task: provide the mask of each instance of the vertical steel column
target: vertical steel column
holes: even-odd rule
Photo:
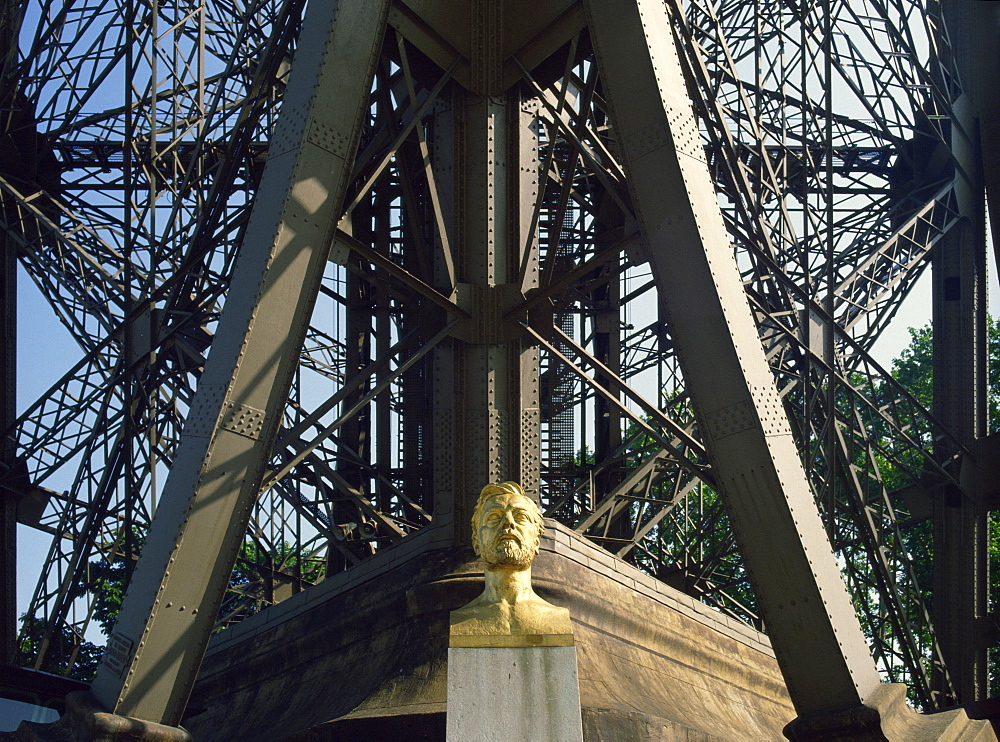
[[[952,150],[955,168],[955,188],[962,220],[936,245],[933,255],[933,413],[966,446],[987,433],[986,316],[986,210],[984,191],[989,190],[994,214],[1000,213],[1000,143],[995,138],[1000,129],[1000,108],[995,89],[1000,80],[1000,60],[995,49],[1000,37],[1000,10],[995,3],[972,3],[943,0],[942,8],[964,94],[952,105]],[[986,640],[979,628],[986,613],[989,578],[987,516],[957,488],[934,498],[934,622],[957,700],[945,695],[943,702],[965,703],[989,696]],[[944,678],[935,678],[938,693],[949,694],[951,689]],[[934,454],[944,458],[956,452],[938,446]],[[1000,227],[994,220],[993,233],[1000,236]]]
[[[463,235],[459,273],[459,302],[475,315],[459,340],[462,406],[458,444],[463,469],[455,491],[460,540],[464,537],[475,496],[485,482],[518,479],[529,493],[537,496],[539,467],[536,451],[540,418],[538,407],[537,348],[521,339],[514,323],[500,321],[504,311],[518,301],[522,290],[518,272],[525,246],[535,242],[527,239],[537,178],[536,141],[530,126],[531,113],[526,113],[515,90],[503,95],[462,95],[462,166]],[[538,281],[533,257],[528,257],[527,287]]]
[[[0,412],[0,430],[8,430],[16,418],[16,243],[13,238],[0,234],[0,329],[3,333],[0,343]],[[0,665],[16,663],[18,626],[16,609],[17,565],[17,508],[21,493],[0,487],[0,594]],[[23,17],[22,4],[11,0],[4,0],[0,5],[0,51],[0,137],[12,127],[16,109],[15,100],[17,84],[14,78],[14,68],[18,60],[18,35]],[[0,443],[0,466],[8,470],[15,463],[16,441],[4,438]]]
[[[504,206],[507,195],[507,97],[484,95],[463,95],[464,185],[460,196],[464,203],[464,235],[459,272],[460,303],[474,305],[474,319],[484,320],[489,308],[482,304],[496,304],[498,293],[495,287],[508,281],[507,261],[510,238],[504,224]],[[510,383],[515,372],[506,345],[481,322],[477,322],[461,348],[463,372],[464,428],[460,441],[465,470],[455,498],[470,507],[483,483],[510,479],[511,464],[508,440],[511,424],[509,415]],[[468,518],[462,513],[463,526]]]
[[[16,295],[17,281],[16,242],[12,239],[0,233],[0,330],[3,334],[0,343],[0,430],[8,430],[16,418]],[[17,510],[21,494],[10,489],[0,488],[0,608],[0,665],[16,663],[18,626],[16,606],[17,588]],[[7,470],[15,465],[16,441],[5,436],[0,442],[0,466]]]
[[[455,332],[456,338],[434,353],[435,517],[452,512],[456,542],[469,543],[469,520],[477,493],[486,482],[516,479],[537,498],[540,467],[538,453],[539,429],[537,347],[523,338],[515,321],[501,321],[504,311],[523,299],[523,291],[537,285],[537,244],[531,232],[533,207],[538,188],[537,137],[533,107],[523,103],[517,89],[501,93],[499,53],[502,3],[476,0],[468,6],[473,37],[472,92],[454,89],[452,118],[435,132],[435,174],[453,177],[450,185],[439,188],[442,209],[453,228],[458,302],[474,316]],[[449,128],[452,132],[454,167],[439,149]],[[438,276],[445,277],[444,265],[438,265]]]
[[[375,416],[374,427],[375,437],[371,460],[378,475],[368,495],[374,499],[377,509],[386,511],[390,510],[390,495],[384,491],[384,481],[390,481],[392,474],[392,430],[391,407],[392,392],[388,387],[374,399]],[[375,355],[379,358],[387,357],[391,343],[389,281],[383,269],[375,269]],[[390,199],[387,193],[380,191],[375,195],[376,219],[376,232],[375,249],[388,257],[390,252],[389,244],[391,219]]]
[[[277,131],[271,141],[266,168],[213,347],[199,385],[164,493],[134,577],[92,688],[95,696],[118,713],[173,725],[180,721],[250,516],[300,351],[341,210],[382,37],[389,1],[348,0],[310,4]]]
[[[348,270],[345,277],[347,304],[344,309],[345,315],[346,345],[345,358],[347,378],[353,376],[372,363],[373,290],[369,283],[363,279],[357,270]],[[371,435],[371,408],[365,405],[358,413],[345,423],[342,434],[345,444],[355,451],[362,460],[370,459]],[[372,224],[375,214],[371,201],[366,199],[355,208],[351,216],[351,227],[353,235],[366,244],[373,244],[375,235]],[[364,470],[358,463],[342,460],[338,464],[338,471],[351,486],[360,492],[364,490]],[[363,384],[345,398],[345,407],[352,408],[369,390],[369,384]],[[357,256],[350,256],[349,261],[358,261]]]
[[[769,634],[798,714],[821,714],[862,704],[879,686],[879,678],[826,536],[748,306],[712,182],[675,49],[669,15],[661,0],[638,0],[634,3],[588,0],[589,26],[642,231],[649,244],[651,265],[721,491],[755,587]]]
[[[1000,263],[1000,98],[996,94],[1000,79],[1000,56],[996,53],[1000,40],[1000,4],[993,2],[967,2],[963,0],[940,0],[946,25],[945,31],[951,42],[947,46],[953,53],[963,92],[968,99],[963,102],[963,127],[972,124],[980,133],[977,149],[983,165],[980,175],[988,195],[994,254]]]
[[[458,365],[459,342],[448,337],[431,352],[430,376],[431,454],[431,478],[433,485],[433,512],[436,524],[450,523],[461,529],[461,520],[455,512],[457,491],[459,486],[458,427],[462,411],[460,379]],[[460,149],[457,145],[460,128],[458,100],[462,93],[452,84],[442,94],[434,105],[433,125],[429,141],[429,157],[442,215],[440,226],[434,237],[433,264],[433,285],[447,295],[456,293],[455,256],[452,251],[459,243],[460,226],[458,202],[462,179],[459,172]]]
[[[985,200],[976,122],[965,95],[953,106],[952,149],[956,164],[956,192],[962,219],[933,249],[933,406],[935,416],[967,447],[986,433],[986,285]],[[987,648],[976,628],[987,609],[988,563],[986,514],[978,511],[977,504],[956,487],[937,494],[933,502],[934,531],[934,623],[957,699],[942,698],[942,703],[966,703],[987,697]],[[934,454],[943,459],[958,453],[938,443]],[[945,694],[949,690],[944,678],[937,678],[936,690]]]
[[[521,98],[509,111],[509,125],[512,129],[511,140],[512,180],[514,187],[507,204],[508,224],[512,234],[511,262],[509,267],[513,289],[511,293],[518,298],[540,285],[539,264],[539,237],[534,212],[540,189],[539,134],[539,102]],[[540,356],[538,346],[525,335],[520,335],[512,348],[519,365],[516,394],[516,425],[511,442],[517,467],[513,474],[531,496],[539,498],[541,466]],[[518,95],[517,87],[509,95]]]

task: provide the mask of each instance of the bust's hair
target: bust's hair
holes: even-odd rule
[[[540,508],[534,500],[526,495],[522,487],[513,481],[487,484],[481,491],[476,504],[472,518],[472,544],[477,556],[481,556],[481,546],[478,536],[479,525],[483,510],[487,502],[492,498],[499,495],[518,495],[526,499],[531,505],[529,512],[532,521],[536,526],[536,540],[534,545],[536,552],[540,537],[544,530],[544,522]]]

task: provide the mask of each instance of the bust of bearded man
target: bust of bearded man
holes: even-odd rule
[[[538,505],[514,481],[500,484],[488,484],[480,493],[472,519],[472,542],[477,555],[484,561],[485,590],[481,595],[463,607],[451,613],[451,636],[513,636],[528,637],[523,645],[551,645],[553,642],[529,638],[545,635],[566,636],[571,643],[572,628],[568,610],[548,603],[536,595],[531,586],[531,564],[538,551],[540,536],[544,529],[544,522]]]

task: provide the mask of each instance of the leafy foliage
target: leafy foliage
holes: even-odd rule
[[[926,408],[931,409],[933,402],[933,331],[930,325],[919,328],[909,328],[911,342],[892,363],[892,375]],[[924,595],[924,602],[928,609],[933,609],[934,594],[932,589],[934,552],[933,522],[928,519],[904,529],[903,534],[912,569]],[[987,326],[987,425],[990,432],[1000,431],[1000,321],[989,316]],[[997,564],[1000,559],[1000,521],[993,517],[989,520],[988,545],[990,564]],[[899,470],[885,462],[879,462],[887,488],[891,490],[907,483]],[[994,662],[989,669],[990,696],[1000,691],[1000,669]],[[990,570],[990,595],[1000,595],[1000,577],[995,570]]]
[[[88,682],[94,678],[103,648],[75,634],[69,626],[64,625],[61,632],[54,640],[55,646],[47,649],[39,670],[50,673],[63,675],[76,679]],[[25,624],[20,643],[20,649],[25,665],[33,667],[45,633],[45,622],[37,618],[28,621],[26,616],[22,615],[22,620]]]
[[[931,325],[927,325],[921,328],[909,328],[910,343],[892,363],[892,375],[926,407],[930,410],[933,399],[933,337]]]
[[[911,339],[910,343],[892,363],[892,375],[929,410],[932,406],[933,394],[933,329],[929,324],[919,328],[909,328]],[[987,369],[989,382],[987,393],[988,408],[987,413],[987,424],[990,432],[1000,430],[1000,320],[989,316],[987,323]]]
[[[221,612],[219,630],[307,585],[321,581],[325,576],[325,562],[310,554],[305,554],[288,543],[282,543],[277,554],[272,554],[251,540],[247,540],[241,546],[230,581],[228,595]],[[114,555],[110,559],[102,557],[90,561],[85,576],[76,587],[76,596],[92,595],[92,616],[105,636],[110,636],[121,609],[128,581],[128,561],[122,550],[116,546],[108,550]],[[60,634],[45,650],[40,670],[86,681],[92,680],[96,672],[104,647],[88,641],[64,624]],[[46,634],[45,621],[37,618],[30,620],[22,616],[24,625],[20,648],[23,665],[33,666]],[[132,544],[137,552],[145,540],[145,532],[134,531]]]

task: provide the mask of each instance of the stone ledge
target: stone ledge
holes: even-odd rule
[[[881,742],[887,740],[913,742],[991,742],[997,740],[990,722],[970,719],[964,710],[960,708],[929,714],[919,713],[906,704],[906,685],[883,683],[863,705],[828,713],[799,717],[784,728],[785,737],[794,742]]]
[[[560,555],[602,574],[629,589],[634,590],[754,649],[771,653],[770,644],[767,636],[705,605],[676,589],[664,584],[598,546],[555,520],[546,519],[546,532],[541,541],[541,551]],[[263,631],[268,631],[295,616],[310,611],[315,603],[325,601],[363,585],[424,553],[439,550],[446,545],[439,537],[448,524],[428,527],[403,539],[353,568],[338,574],[271,607],[212,637],[207,655],[239,643]]]
[[[253,742],[359,739],[372,730],[406,729],[413,739],[432,739],[440,728],[439,710],[446,703],[448,612],[468,602],[482,590],[482,568],[468,549],[429,550],[356,586],[310,600],[307,610],[287,614],[251,639],[227,643],[206,657],[184,725],[201,739],[236,739]],[[682,731],[691,739],[777,739],[794,714],[772,654],[729,629],[710,608],[677,610],[688,601],[672,601],[657,591],[629,589],[618,570],[590,566],[561,539],[551,541],[557,550],[542,550],[536,561],[535,587],[545,600],[570,608],[578,643],[582,708],[601,708],[602,729],[639,724],[638,716],[622,722],[633,710],[643,715],[642,727]],[[564,539],[582,551],[592,548],[577,535]]]

